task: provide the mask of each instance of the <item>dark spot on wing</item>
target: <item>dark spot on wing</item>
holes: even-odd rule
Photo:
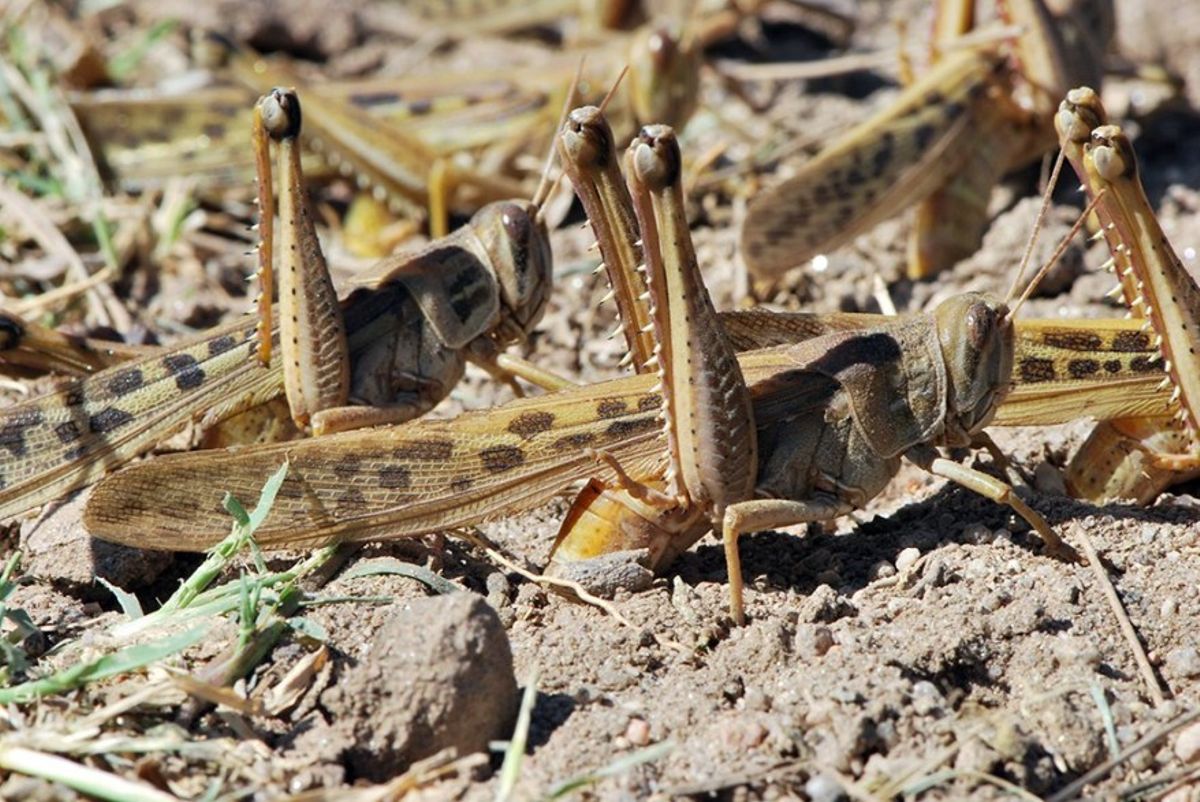
[[[231,335],[224,335],[208,341],[208,353],[210,357],[214,357],[233,349],[237,344],[236,338]]]
[[[1104,368],[1109,374],[1115,374],[1119,372],[1121,368],[1121,361],[1114,359],[1105,361]]]
[[[340,493],[336,498],[336,506],[339,511],[352,512],[358,512],[365,504],[365,499],[361,490],[357,488],[348,488]]]
[[[357,454],[351,453],[343,456],[333,464],[332,470],[335,475],[342,479],[348,479],[358,474],[361,463],[361,457]]]
[[[648,417],[612,421],[605,430],[606,436],[613,439],[622,439],[657,430],[661,425],[656,415]]]
[[[144,385],[144,376],[142,370],[138,368],[128,368],[118,372],[107,384],[108,390],[117,397],[121,397],[137,390]]]
[[[379,474],[379,484],[381,488],[399,490],[407,489],[411,483],[411,477],[410,472],[406,467],[395,465],[391,465],[380,469]]]
[[[522,449],[514,446],[496,446],[485,449],[480,452],[480,458],[484,468],[490,472],[497,473],[508,471],[521,466],[527,459]]]
[[[1052,361],[1048,359],[1036,358],[1028,358],[1020,360],[1019,369],[1022,381],[1029,384],[1052,381],[1056,378],[1056,372]]]
[[[1100,368],[1099,361],[1092,359],[1081,359],[1077,360],[1071,360],[1068,364],[1068,371],[1073,378],[1084,378],[1098,372]]]
[[[1097,334],[1085,332],[1067,331],[1051,331],[1044,332],[1043,339],[1044,344],[1048,346],[1078,351],[1100,349],[1102,345],[1102,338]]]
[[[554,425],[555,417],[552,413],[540,411],[522,413],[515,417],[507,426],[508,431],[525,439],[542,432],[549,430]]]
[[[44,418],[42,409],[34,408],[13,413],[6,424],[0,430],[0,448],[6,449],[14,456],[23,456],[26,452],[26,444],[25,439],[27,430],[41,424]]]
[[[1131,360],[1130,365],[1131,370],[1136,373],[1150,373],[1159,371],[1159,363],[1149,357],[1139,356]]]
[[[627,412],[628,405],[624,400],[610,398],[601,400],[597,403],[596,410],[597,416],[601,419],[607,419],[621,416]]]
[[[167,371],[175,377],[177,387],[182,390],[189,390],[200,386],[205,380],[205,374],[195,358],[189,354],[180,353],[168,355],[162,359],[162,364]]]
[[[349,96],[350,101],[357,106],[364,107],[368,107],[380,105],[393,105],[401,101],[402,95],[394,91],[377,91],[375,92],[364,92],[354,93]]]
[[[88,446],[84,444],[68,450],[63,453],[62,459],[64,463],[69,463],[74,462],[82,458],[86,454]]]
[[[922,151],[926,150],[932,141],[935,134],[935,130],[934,126],[928,123],[923,123],[916,128],[913,134],[914,138],[914,143],[917,150]]]
[[[394,449],[393,458],[400,460],[435,461],[443,461],[449,459],[454,451],[454,442],[447,440],[426,439],[428,440],[415,440],[404,443]]]
[[[89,420],[89,427],[92,432],[102,434],[112,431],[133,421],[134,417],[130,412],[114,407],[109,407],[91,416]]]
[[[85,400],[85,395],[82,386],[77,385],[68,389],[64,395],[64,405],[71,407],[78,406],[83,404]]]
[[[1122,332],[1117,334],[1113,339],[1111,347],[1112,351],[1132,352],[1148,350],[1150,346],[1150,339],[1147,332]]]
[[[656,411],[662,407],[662,396],[656,392],[642,397],[638,402],[638,411],[643,412]]]
[[[452,480],[450,484],[450,488],[452,492],[459,493],[466,492],[473,484],[473,479],[467,476],[459,476]]]
[[[597,435],[592,432],[582,432],[561,437],[554,441],[553,448],[556,450],[579,450],[592,444],[597,440]]]
[[[66,421],[55,426],[53,430],[61,443],[67,444],[79,438],[82,433],[77,424],[73,421]]]

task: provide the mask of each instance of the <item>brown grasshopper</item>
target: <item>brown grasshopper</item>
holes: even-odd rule
[[[250,124],[248,110],[255,96],[275,86],[302,86],[310,114],[303,143],[317,154],[305,167],[328,166],[355,179],[381,201],[415,218],[429,217],[434,235],[444,234],[448,213],[473,213],[483,202],[519,196],[521,183],[500,173],[512,155],[541,149],[577,58],[561,59],[549,68],[518,68],[498,77],[492,73],[305,83],[286,61],[256,57],[222,40],[217,43],[227,62],[222,75],[235,79],[237,86],[218,86],[182,97],[153,97],[107,92],[76,95],[71,103],[107,171],[124,187],[141,188],[178,174],[179,164],[217,185],[240,184],[251,167],[241,141],[231,138]],[[697,108],[700,46],[668,25],[655,23],[637,30],[620,52],[631,68],[615,101],[634,130],[636,120],[669,119],[682,126]],[[591,96],[617,73],[610,47],[589,61],[580,90]],[[463,152],[475,153],[492,168],[467,169],[457,165]]]
[[[912,279],[927,278],[977,250],[985,226],[990,191],[1003,174],[1038,157],[1054,144],[1052,121],[1056,102],[1072,86],[1099,80],[1099,59],[1113,30],[1111,0],[1086,0],[1057,18],[1051,15],[1042,0],[1024,0],[999,4],[1005,19],[1023,30],[1012,47],[964,48],[945,52],[930,71],[905,89],[892,104],[851,130],[800,168],[794,176],[754,198],[741,233],[742,256],[754,277],[767,280],[843,244],[910,205],[919,204],[909,245],[908,272]],[[972,1],[940,2],[934,47],[945,48],[974,25]],[[1069,51],[1063,38],[1070,33],[1073,46]],[[1093,15],[1101,21],[1088,26]]]
[[[1196,410],[1200,409],[1200,378],[1196,370],[1196,353],[1200,345],[1200,288],[1181,263],[1159,225],[1142,188],[1133,147],[1119,126],[1109,125],[1096,91],[1084,86],[1069,92],[1054,118],[1064,152],[1092,198],[1103,192],[1095,211],[1113,258],[1111,265],[1119,280],[1119,291],[1134,316],[1144,322],[1143,329],[1162,350],[1166,375],[1161,388],[1171,390],[1171,411],[1159,416],[1122,418],[1099,423],[1068,467],[1067,482],[1072,494],[1090,499],[1131,498],[1147,504],[1169,485],[1200,473]]]
[[[939,314],[892,321],[854,333],[827,335],[800,344],[743,353],[733,363],[732,346],[718,324],[694,333],[694,321],[716,322],[690,255],[678,186],[678,150],[668,129],[655,128],[635,141],[632,159],[647,257],[654,276],[691,272],[694,294],[651,281],[651,288],[672,300],[655,307],[655,330],[673,326],[663,362],[667,381],[660,392],[647,374],[576,388],[447,421],[416,421],[404,426],[337,434],[317,440],[220,452],[174,455],[128,469],[102,482],[90,499],[84,522],[94,535],[134,545],[186,549],[204,548],[223,536],[228,523],[212,490],[216,485],[246,497],[285,459],[290,471],[258,536],[267,547],[398,537],[469,525],[538,503],[572,481],[592,474],[627,491],[648,515],[678,534],[661,557],[677,553],[707,528],[716,504],[723,502],[731,567],[736,575],[736,535],[745,527],[841,511],[877,492],[906,452],[934,471],[1014,504],[1052,544],[1060,544],[1047,525],[997,480],[937,457],[922,439],[881,457],[868,444],[867,437],[898,438],[880,421],[859,430],[854,405],[875,377],[899,379],[895,358],[872,360],[879,350],[905,343],[930,365],[927,395],[911,387],[892,410],[937,442],[971,442],[1008,389],[1013,331],[999,304],[974,295],[948,301]],[[1140,387],[1143,401],[1162,408],[1152,389],[1159,380],[1153,373],[1126,381],[1118,393],[1101,393],[1111,412],[1127,405]],[[670,464],[678,464],[675,493],[660,493],[630,477],[662,475]],[[946,351],[979,376],[954,376],[936,366]],[[858,462],[812,462],[853,448]],[[965,328],[964,339],[939,338],[937,326]],[[829,477],[820,467],[847,464],[846,473]],[[714,354],[724,370],[713,375],[704,364]],[[783,498],[751,499],[756,488]],[[672,428],[664,433],[659,414],[665,409]],[[1134,333],[1137,324],[1113,326]]]
[[[1057,423],[1092,414],[1102,416],[1117,396],[1101,397],[1112,392],[1153,392],[1144,378],[1161,374],[1150,338],[1136,323],[1116,320],[1078,322],[1024,321],[1016,322],[1014,387],[997,412],[996,424]],[[642,257],[634,211],[620,173],[610,131],[599,109],[589,107],[572,111],[558,140],[559,154],[592,223],[621,317],[634,367],[639,373],[650,360],[649,312],[641,298],[646,289],[639,265]],[[564,520],[551,555],[550,572],[588,584],[608,582],[604,573],[616,565],[615,553],[637,558],[644,552],[651,566],[659,568],[691,543],[663,529],[623,492],[594,479],[583,489]],[[747,313],[724,313],[720,320],[737,350],[785,345],[826,334],[849,334],[894,321],[878,315],[786,315],[759,310]],[[639,481],[662,488],[664,479],[661,473],[636,476]],[[1146,399],[1148,409],[1166,410],[1164,394]]]
[[[540,318],[550,289],[551,257],[546,230],[537,212],[540,200],[495,202],[477,213],[469,225],[415,253],[386,259],[355,281],[355,289],[340,306],[333,300],[313,225],[302,196],[302,178],[294,142],[300,123],[297,96],[278,90],[261,101],[283,155],[284,274],[299,268],[299,283],[284,284],[285,324],[264,339],[278,346],[265,367],[256,358],[263,340],[253,322],[235,322],[171,348],[132,358],[50,394],[0,410],[0,519],[6,519],[96,480],[193,420],[206,427],[286,394],[297,424],[336,428],[406,420],[430,410],[460,379],[469,360],[500,376],[511,371],[555,387],[562,383],[499,353],[504,345],[524,338]],[[292,296],[309,303],[309,311],[293,311]],[[265,134],[259,139],[262,162],[267,163]],[[312,286],[324,291],[310,296]]]

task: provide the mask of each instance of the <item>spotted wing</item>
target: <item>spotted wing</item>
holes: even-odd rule
[[[960,168],[978,131],[973,104],[982,97],[1002,62],[990,51],[963,50],[948,56],[883,111],[856,127],[837,142],[805,164],[795,176],[757,196],[749,208],[741,236],[742,253],[751,272],[761,277],[776,276],[820,253],[834,249],[932,193]]]
[[[660,396],[648,391],[652,377],[635,377],[509,404],[498,409],[464,415],[452,421],[416,421],[407,425],[346,433],[287,444],[168,456],[133,466],[101,482],[89,500],[84,522],[90,532],[99,537],[136,546],[178,550],[200,550],[226,536],[231,522],[221,503],[225,490],[247,502],[255,499],[266,478],[286,461],[290,468],[270,514],[257,534],[260,544],[273,547],[308,546],[335,541],[392,538],[475,524],[495,516],[536,505],[576,479],[605,474],[585,449],[609,449],[631,470],[646,470],[645,461],[662,459]]]

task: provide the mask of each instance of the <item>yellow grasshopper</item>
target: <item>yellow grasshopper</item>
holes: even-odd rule
[[[260,101],[259,158],[266,173],[261,188],[265,201],[271,198],[267,134],[280,141],[283,233],[281,264],[290,280],[282,283],[283,327],[275,328],[251,321],[232,323],[167,349],[102,354],[91,348],[98,362],[124,361],[44,396],[0,410],[0,519],[7,519],[94,481],[194,420],[204,428],[285,395],[299,428],[333,429],[407,420],[429,410],[454,387],[469,360],[502,377],[514,372],[555,387],[562,383],[499,352],[505,345],[524,338],[541,317],[549,291],[552,255],[538,205],[542,199],[501,201],[485,207],[463,228],[413,253],[386,259],[355,280],[352,293],[340,304],[335,300],[303,194],[303,181],[295,139],[300,127],[300,106],[296,94],[278,89]],[[71,345],[42,332],[33,337],[15,320],[7,317],[8,346],[27,362],[36,352],[71,353]],[[271,205],[264,202],[264,262],[269,265],[272,240]]]
[[[1146,504],[1170,485],[1200,473],[1200,451],[1197,446],[1197,412],[1200,408],[1200,379],[1196,356],[1200,343],[1200,288],[1180,261],[1160,227],[1141,186],[1136,157],[1129,139],[1119,127],[1108,123],[1097,93],[1087,86],[1069,91],[1054,120],[1064,152],[1091,197],[1104,193],[1096,204],[1096,215],[1113,257],[1110,267],[1118,278],[1118,292],[1163,353],[1165,374],[1161,389],[1170,391],[1171,410],[1159,416],[1122,418],[1099,423],[1067,468],[1067,482],[1072,494],[1090,499],[1131,498]]]
[[[629,491],[678,534],[660,556],[670,558],[708,527],[715,498],[754,521],[784,513],[825,513],[864,501],[893,470],[899,456],[861,460],[853,468],[866,486],[853,493],[798,499],[816,473],[786,469],[796,461],[814,458],[799,430],[824,425],[823,408],[844,423],[829,428],[831,448],[853,432],[854,404],[834,403],[839,379],[856,388],[871,375],[821,374],[822,361],[809,357],[849,343],[848,357],[915,337],[930,360],[939,359],[943,341],[929,333],[929,318],[894,320],[868,328],[740,354],[735,364],[722,326],[705,323],[702,348],[683,348],[695,321],[708,319],[707,296],[696,277],[678,192],[678,153],[668,129],[652,129],[635,142],[636,192],[647,256],[656,275],[690,271],[696,292],[667,291],[673,305],[690,298],[697,305],[665,322],[656,310],[655,331],[670,333],[667,380],[657,389],[655,376],[642,375],[567,390],[446,421],[426,421],[287,444],[167,457],[127,469],[102,482],[89,501],[84,524],[97,536],[147,548],[200,549],[222,537],[228,525],[214,486],[251,497],[265,476],[286,460],[290,469],[272,511],[259,531],[260,543],[273,547],[398,537],[470,525],[541,502],[569,483],[591,476]],[[911,403],[932,413],[951,404],[956,417],[943,436],[962,443],[991,417],[1010,383],[1012,331],[995,304],[974,296],[956,299],[936,318],[945,325],[967,328],[963,341],[945,340],[961,372],[980,371],[964,379],[933,369],[929,394],[910,394]],[[1150,366],[1142,375],[1129,369],[1116,393],[1098,384],[1082,391],[1105,415],[1164,408],[1165,398],[1155,390],[1162,373]],[[904,449],[932,470],[1016,505],[1052,543],[1058,543],[1047,526],[999,481],[934,456],[918,443]],[[1070,392],[1078,388],[1049,361],[1029,369],[1036,398],[1014,422],[1035,422],[1038,415],[1050,417],[1043,392],[1049,384]],[[656,475],[741,482],[731,490],[657,494],[633,477]],[[758,486],[784,504],[760,505],[746,494]],[[705,398],[720,400],[717,427],[702,421],[710,404]],[[664,474],[667,465],[692,460],[692,467]],[[715,373],[702,366],[714,354],[723,369]],[[1114,322],[1113,329],[1134,335],[1138,326]],[[748,519],[734,519],[728,544]],[[688,419],[712,437],[692,436]],[[675,434],[662,430],[664,405]],[[744,469],[712,472],[723,461]],[[704,453],[717,447],[717,463],[705,462]],[[663,282],[652,283],[663,309]],[[696,369],[708,384],[688,380]],[[1149,351],[1131,357],[1150,364]],[[872,433],[893,422],[870,423]],[[736,551],[730,547],[731,565],[736,573]],[[1070,341],[1047,334],[1047,343]]]
[[[940,2],[933,45],[943,51],[931,70],[906,88],[894,102],[841,137],[801,167],[795,175],[756,197],[749,207],[741,235],[742,255],[753,277],[767,281],[819,254],[828,252],[910,206],[918,205],[909,245],[908,274],[913,279],[926,278],[976,251],[984,230],[991,189],[1005,173],[1040,156],[1055,143],[1052,121],[1057,101],[1073,85],[1098,82],[1101,57],[1112,32],[1112,0],[1084,0],[1055,18],[1041,0],[1023,0],[1001,4],[1005,20],[1021,27],[1013,44],[946,49],[974,25],[973,1]]]

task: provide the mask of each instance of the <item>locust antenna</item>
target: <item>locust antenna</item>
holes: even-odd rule
[[[1055,265],[1084,224],[1090,215],[1107,192],[1107,188],[1102,188],[1089,203],[1082,213],[1077,219],[1068,233],[1063,239],[1045,265],[1040,268],[1015,304],[1010,309],[1007,316],[1010,320],[1015,318],[1017,311],[1031,295],[1033,291],[1045,276],[1051,267]]]
[[[556,151],[554,141],[556,137],[552,136],[547,156],[539,184],[531,201],[537,211],[536,220],[541,223],[542,215],[542,207],[558,182],[551,181],[550,174],[554,164]],[[568,114],[575,104],[579,86],[581,82],[586,56],[581,57],[575,74],[568,89],[555,130],[555,136],[564,125]]]
[[[605,112],[608,106],[613,99],[619,86],[629,70],[629,65],[627,62],[623,67],[607,93],[602,100],[598,107],[601,114]]]
[[[1042,203],[1024,252],[1017,274],[1006,296],[1006,303],[1013,298],[1022,280],[1029,263],[1036,240],[1046,218],[1055,186],[1064,161],[1065,152],[1060,149],[1044,193]]]

